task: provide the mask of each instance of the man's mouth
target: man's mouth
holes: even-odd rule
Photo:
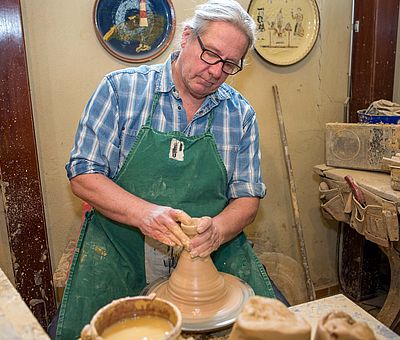
[[[213,86],[216,82],[216,81],[217,80],[213,79],[208,80],[201,77],[201,80],[209,86]]]

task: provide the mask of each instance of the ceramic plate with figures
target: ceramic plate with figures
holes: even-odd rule
[[[320,20],[318,7],[315,0],[251,0],[248,11],[257,24],[258,34],[255,49],[260,56],[269,62],[276,65],[291,65],[303,59],[312,49],[318,36]]]

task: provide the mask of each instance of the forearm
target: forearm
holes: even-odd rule
[[[71,179],[71,188],[74,194],[91,205],[93,207],[107,217],[115,221],[129,225],[139,226],[143,217],[139,214],[150,208],[151,203],[148,202],[128,192],[119,186],[107,177],[101,174],[82,174]]]
[[[192,248],[191,255],[204,257],[208,255],[213,251],[217,249],[223,244],[231,240],[237,235],[249,224],[254,220],[259,206],[259,197],[243,197],[231,201],[225,209],[219,214],[213,218],[207,217],[201,218],[197,227],[198,235],[191,240]]]
[[[232,200],[224,210],[219,214],[213,218],[213,223],[217,228],[221,234],[222,238],[222,244],[228,242],[241,232],[246,226],[253,222],[256,216],[258,210],[260,198],[256,197],[243,197]]]
[[[100,174],[85,174],[74,177],[71,181],[71,186],[73,193],[88,203],[105,216],[113,220],[130,226],[139,228],[142,233],[155,239],[163,243],[173,246],[177,245],[184,246],[189,250],[190,244],[190,239],[184,234],[177,222],[191,224],[191,217],[181,210],[169,207],[157,205],[142,199],[128,192],[105,176]]]

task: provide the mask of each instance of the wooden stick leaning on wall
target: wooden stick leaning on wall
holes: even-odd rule
[[[278,89],[277,85],[273,85],[273,91],[275,104],[279,125],[281,138],[284,151],[285,158],[285,162],[289,179],[290,191],[293,212],[295,221],[295,225],[298,237],[299,242],[303,268],[305,273],[307,290],[308,291],[309,301],[316,299],[314,287],[311,279],[304,239],[303,232],[303,228],[301,223],[298,204],[295,184],[293,172],[289,152],[286,134]]]

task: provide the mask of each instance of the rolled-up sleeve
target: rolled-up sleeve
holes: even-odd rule
[[[262,180],[262,176],[260,164],[261,158],[261,154],[259,146],[259,131],[255,113],[251,108],[247,113],[243,128],[243,132],[236,159],[233,175],[228,188],[228,199],[243,197],[258,197],[263,198],[266,194],[266,187]]]
[[[118,100],[111,82],[105,77],[86,105],[78,126],[73,148],[70,154],[70,159],[66,166],[67,175],[69,179],[81,174],[94,173],[99,173],[112,178],[115,174],[118,168],[120,137],[118,131]]]

